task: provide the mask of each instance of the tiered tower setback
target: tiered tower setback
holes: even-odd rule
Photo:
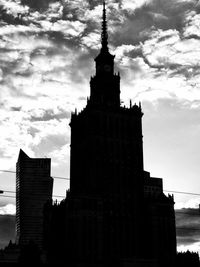
[[[163,192],[162,179],[152,178],[148,172],[144,171],[143,160],[142,114],[141,105],[134,105],[130,103],[130,107],[121,107],[120,102],[120,75],[114,73],[114,56],[109,52],[106,15],[105,1],[103,7],[103,16],[100,54],[95,58],[96,68],[96,73],[90,82],[90,97],[85,108],[79,113],[75,112],[71,117],[71,144],[70,189],[67,193],[66,200],[59,205],[49,206],[46,211],[47,217],[46,223],[49,227],[49,239],[46,243],[49,251],[49,262],[70,263],[74,266],[105,266],[166,267],[172,266],[176,255],[176,240],[174,206],[173,196],[166,196]],[[55,218],[63,218],[59,221]],[[55,233],[52,237],[51,233]]]
[[[140,106],[134,105],[127,108],[120,106],[120,75],[114,73],[114,56],[110,54],[108,46],[108,40],[105,2],[103,8],[103,17],[101,41],[102,46],[99,55],[95,58],[96,66],[96,75],[92,77],[90,83],[91,93],[85,109],[81,112],[72,114],[71,123],[71,181],[70,188],[72,194],[88,194],[93,195],[114,194],[120,196],[130,194],[142,191],[143,167],[142,130],[141,118],[143,114]]]

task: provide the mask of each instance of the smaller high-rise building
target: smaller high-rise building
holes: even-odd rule
[[[31,240],[41,249],[43,245],[43,212],[44,204],[52,199],[53,179],[50,175],[51,163],[51,159],[47,158],[32,158],[28,157],[24,151],[20,149],[18,160],[16,166],[16,241],[20,246],[27,245]]]

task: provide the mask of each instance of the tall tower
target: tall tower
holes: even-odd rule
[[[67,205],[69,208],[68,214],[72,214],[70,235],[78,229],[82,229],[80,236],[75,234],[72,238],[74,246],[74,250],[80,251],[80,257],[90,258],[90,255],[94,261],[95,255],[101,255],[103,259],[121,257],[126,258],[136,256],[137,252],[142,245],[138,237],[144,221],[141,212],[143,205],[144,183],[142,125],[142,114],[141,106],[130,104],[130,107],[122,107],[120,104],[120,75],[115,73],[114,68],[114,56],[109,52],[105,1],[103,7],[102,29],[101,40],[101,48],[100,52],[95,59],[96,67],[96,74],[91,78],[90,85],[90,97],[85,108],[80,113],[74,112],[71,117],[71,157],[70,180],[70,197]],[[88,226],[84,230],[85,220],[88,221]],[[93,214],[92,218],[88,218],[90,210]],[[74,257],[78,258],[78,251]],[[77,225],[79,221],[82,226]],[[97,243],[99,238],[101,244]],[[86,238],[84,233],[88,233]],[[85,244],[81,247],[81,243]],[[69,248],[72,249],[73,245]]]
[[[125,195],[139,194],[142,190],[143,168],[142,122],[141,124],[142,112],[140,106],[134,105],[127,108],[120,106],[120,76],[114,72],[114,56],[109,52],[108,43],[107,25],[105,3],[104,1],[103,8],[103,16],[101,40],[101,51],[95,59],[96,67],[96,74],[91,78],[90,85],[91,92],[85,109],[78,114],[73,112],[71,119],[71,167],[70,186],[71,194],[78,194],[102,195],[111,194],[120,196]]]
[[[66,200],[57,207],[49,207],[52,212],[51,218],[57,218],[59,213],[66,211],[60,222],[51,222],[52,228],[49,233],[58,233],[50,243],[50,262],[59,260],[63,263],[69,262],[78,266],[105,266],[114,265],[118,266],[153,267],[171,267],[176,251],[175,219],[173,197],[167,197],[163,194],[162,179],[152,178],[149,173],[144,171],[143,164],[142,110],[140,105],[130,103],[130,107],[121,107],[120,102],[120,76],[114,72],[114,56],[109,52],[105,3],[104,1],[100,54],[95,58],[96,72],[90,82],[90,97],[85,108],[79,113],[75,112],[71,117],[71,155],[70,178],[70,189],[67,193]],[[63,236],[54,225],[61,225],[65,219],[63,231],[66,237],[63,241]],[[60,251],[66,245],[65,253]],[[56,250],[58,256],[53,258]],[[57,244],[64,244],[65,244],[58,248]],[[61,237],[56,239],[57,235]]]
[[[52,199],[53,179],[50,175],[50,168],[51,164],[50,159],[44,158],[46,159],[38,158],[34,159],[27,156],[23,150],[20,150],[18,161],[16,165],[16,236],[16,240],[19,245],[27,245],[31,240],[40,248],[42,248],[43,238],[43,212],[44,204],[48,201]]]

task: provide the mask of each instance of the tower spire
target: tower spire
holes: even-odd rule
[[[104,52],[108,52],[108,39],[107,26],[106,13],[105,0],[103,0],[103,9],[102,24],[101,42],[102,46],[101,51]]]

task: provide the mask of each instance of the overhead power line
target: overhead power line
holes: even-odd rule
[[[16,191],[12,190],[14,191],[1,190],[5,193],[16,193]]]
[[[193,195],[200,196],[200,193],[195,193],[189,192],[179,191],[167,190],[163,190],[164,192],[175,193],[182,194]]]
[[[190,192],[183,191],[169,190],[167,190],[167,189],[162,191],[169,193],[180,194],[193,195],[200,196],[200,193]],[[55,179],[70,180],[70,179],[69,177],[65,177],[55,176],[52,175],[51,177]],[[16,174],[16,173],[15,171],[5,170],[0,170],[0,172],[3,172]]]
[[[12,195],[0,195],[0,197],[11,198],[17,199],[16,198],[16,197]],[[52,197],[65,198],[66,196],[53,195]]]
[[[15,173],[17,172],[6,170],[0,170],[0,172]]]
[[[16,174],[16,171],[6,170],[0,170],[0,172],[9,173]]]
[[[13,190],[11,190],[13,191],[9,190],[1,190],[5,193],[10,193],[14,194],[17,192]],[[0,195],[0,197],[5,197],[16,198],[16,196],[10,195],[12,196],[8,195]],[[54,195],[51,197],[55,197],[64,198],[67,196],[58,195]],[[33,194],[36,195],[38,194]]]

